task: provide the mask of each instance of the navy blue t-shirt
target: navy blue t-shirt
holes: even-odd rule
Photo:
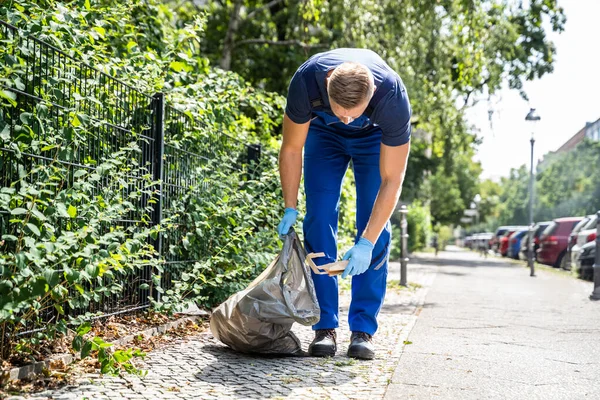
[[[405,86],[399,76],[375,52],[365,49],[342,48],[316,54],[303,64],[294,75],[289,86],[287,99],[286,114],[293,122],[300,124],[308,122],[316,115],[329,123],[333,121],[341,122],[331,111],[326,86],[326,77],[328,72],[344,62],[355,62],[366,66],[372,72],[375,82],[375,86],[379,87],[385,78],[393,80],[392,89],[378,102],[369,119],[365,114],[349,125],[359,126],[379,126],[382,131],[382,143],[389,146],[399,146],[405,144],[409,141],[411,133],[410,119],[411,115],[411,109]],[[307,88],[308,80],[315,79],[324,105],[325,112],[315,112],[312,107]],[[314,76],[306,76],[314,74],[306,73],[307,67],[312,65],[316,67]]]

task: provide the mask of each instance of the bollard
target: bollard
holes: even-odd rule
[[[530,269],[530,276],[533,277],[535,276],[535,271],[534,262],[535,258],[534,256],[535,240],[534,242],[535,236],[535,226],[534,224],[530,224],[529,228],[528,237],[528,253],[527,251],[528,257],[528,265]]]
[[[600,300],[600,209],[597,213],[596,239],[596,249],[595,262],[593,267],[594,281],[594,290],[590,296],[590,300]]]
[[[408,255],[408,245],[407,241],[408,237],[407,226],[407,215],[408,211],[406,206],[402,205],[400,210],[401,216],[401,249],[400,272],[400,285],[407,287],[407,264],[409,260]]]

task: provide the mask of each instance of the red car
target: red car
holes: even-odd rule
[[[505,257],[508,255],[509,244],[510,238],[512,235],[516,230],[516,228],[511,228],[500,238],[499,243],[499,251],[502,256]]]
[[[551,265],[555,267],[559,267],[561,262],[567,251],[568,246],[569,236],[574,227],[584,218],[582,217],[567,217],[554,219],[552,223],[546,228],[540,238],[540,246],[537,252],[537,260],[544,264]]]

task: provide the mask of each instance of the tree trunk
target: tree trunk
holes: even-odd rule
[[[220,64],[221,68],[225,70],[230,70],[231,67],[232,55],[234,47],[234,37],[237,31],[239,25],[240,19],[240,13],[242,2],[244,0],[236,0],[233,9],[231,13],[227,31],[224,41],[222,56]]]

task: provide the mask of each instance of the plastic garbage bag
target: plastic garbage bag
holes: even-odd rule
[[[233,295],[213,311],[210,323],[210,327],[214,337],[235,350],[247,353],[257,353],[291,355],[307,355],[302,349],[300,341],[291,330],[294,321],[308,327],[317,323],[321,315],[310,270],[316,268],[307,255],[296,233],[292,229],[285,238],[282,251],[268,267],[244,290]]]

